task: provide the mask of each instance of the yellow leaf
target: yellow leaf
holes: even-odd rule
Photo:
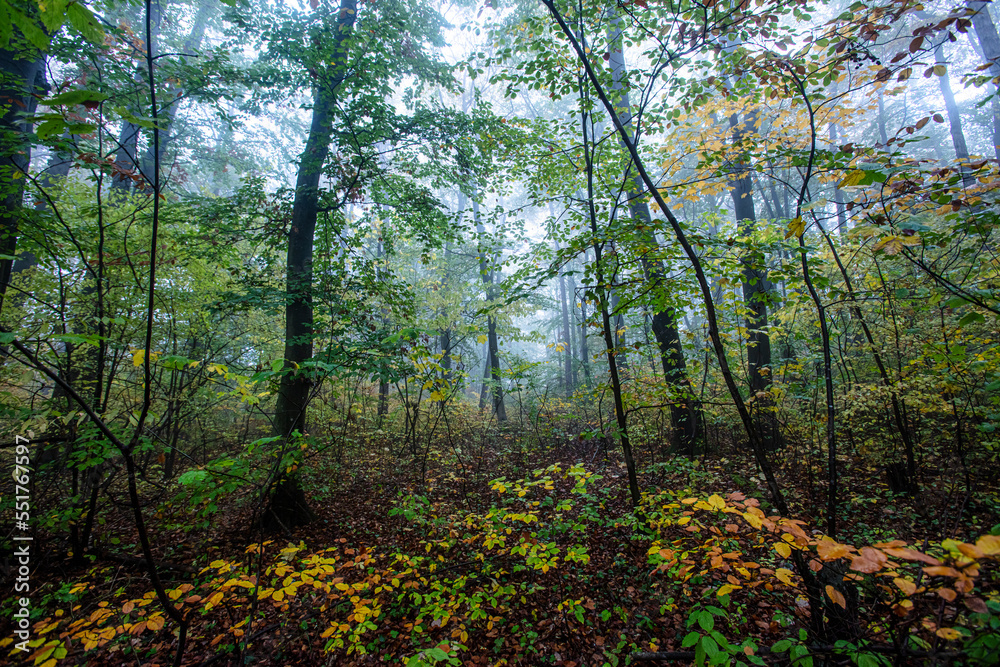
[[[781,542],[774,544],[774,549],[781,555],[786,558],[790,557],[791,552],[791,548],[789,544],[785,542]]]
[[[734,590],[737,590],[743,587],[729,584],[726,584],[719,588],[716,594],[720,597],[728,594]]]
[[[838,188],[842,188],[857,185],[864,181],[867,175],[866,171],[859,169],[851,171],[838,185]]]
[[[947,641],[953,641],[958,639],[962,637],[962,635],[959,631],[954,628],[939,628],[935,634],[943,639]]]
[[[272,597],[274,601],[279,602],[283,600],[285,596],[284,589],[275,591]]]
[[[146,623],[146,627],[154,632],[158,630],[163,627],[165,620],[164,616],[154,615],[147,619]]]
[[[788,228],[786,232],[785,239],[802,236],[805,228],[805,223],[801,216],[798,216],[790,221]]]
[[[762,523],[759,517],[751,513],[747,512],[742,515],[746,522],[754,528],[759,530],[762,526]]]
[[[976,545],[983,554],[987,556],[995,556],[1000,554],[1000,536],[994,535],[984,535],[977,540]]]
[[[775,576],[783,583],[787,585],[794,586],[795,584],[792,579],[793,573],[792,571],[785,568],[778,568],[775,572]]]
[[[917,589],[916,584],[908,580],[898,577],[893,580],[896,586],[905,594],[909,596],[914,594]]]
[[[218,604],[223,598],[224,594],[220,590],[209,597],[206,603],[206,610]]]
[[[488,338],[488,336],[484,334],[485,335],[482,335],[478,336],[477,340],[479,344],[483,344],[487,342]]]
[[[722,510],[725,506],[725,501],[720,495],[714,494],[709,497],[708,502],[711,507],[717,510]]]
[[[145,354],[145,350],[140,349],[133,352],[133,363],[134,367],[138,367],[144,365]]]

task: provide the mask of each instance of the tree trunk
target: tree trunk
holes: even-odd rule
[[[745,320],[748,338],[746,347],[748,380],[754,425],[765,448],[774,449],[779,445],[779,435],[767,392],[771,384],[771,372],[772,356],[768,331],[767,300],[771,288],[763,256],[749,255],[742,260],[742,275],[741,280],[744,303],[748,313]],[[756,228],[756,214],[753,195],[752,172],[743,155],[733,161],[733,167],[730,173],[730,187],[738,233],[744,240],[749,240]],[[748,129],[752,128],[757,115],[751,112],[742,124],[735,113],[728,118],[734,146],[738,151]]]
[[[179,105],[183,98],[181,89],[176,83],[167,87],[166,96],[170,101],[164,108],[160,124],[161,137],[158,156],[162,166],[163,157],[176,135],[170,131],[177,116]],[[198,7],[198,11],[194,18],[192,29],[184,43],[183,48],[184,54],[193,54],[199,49],[203,40],[207,23],[212,16],[217,12],[219,5],[216,0],[202,0]],[[149,184],[155,157],[152,146],[148,145],[139,164],[140,172]],[[159,24],[160,16],[158,12],[155,20]]]
[[[990,72],[995,80],[1000,74],[1000,36],[990,14],[989,5],[984,2],[969,2],[968,7],[977,13],[972,15],[972,26],[975,30],[978,41],[972,37],[972,33],[968,33],[970,42],[982,58],[990,63]],[[1000,99],[998,95],[1000,91],[995,84],[991,85],[993,92],[993,98],[990,102],[993,113],[993,124],[992,129],[994,155],[1000,161]]]
[[[574,355],[573,338],[570,327],[569,309],[565,277],[560,271],[559,282],[559,289],[561,305],[562,325],[562,338],[565,346],[564,373],[564,383],[566,396],[571,396],[577,383],[575,368],[573,363]],[[554,241],[556,253],[560,249],[558,241]]]
[[[587,318],[585,300],[584,296],[580,294],[580,308],[581,316],[579,328],[579,343],[580,359],[585,381],[589,387],[592,380],[591,376],[590,363],[587,335]],[[577,286],[574,278],[570,275],[569,282],[571,305],[571,309],[574,314],[573,319],[575,320],[577,293]]]
[[[356,14],[356,0],[341,0],[333,48],[334,62],[326,80],[315,86],[312,122],[300,163],[296,184],[287,254],[284,371],[279,386],[274,421],[274,434],[288,440],[294,432],[304,433],[306,412],[312,381],[302,364],[313,356],[312,264],[314,232],[318,214],[319,182],[332,138],[334,95],[346,76],[346,41],[352,31]],[[286,530],[312,519],[312,514],[297,478],[279,470],[272,481],[268,507],[265,513],[265,525],[272,529],[281,528]]]
[[[500,371],[498,352],[498,340],[495,318],[491,313],[488,317],[488,330],[487,341],[488,345],[487,364],[488,373],[490,377],[489,388],[492,399],[494,413],[498,421],[502,422],[507,420]],[[486,291],[486,297],[487,303],[492,304],[495,298],[494,289],[494,277],[487,258],[486,251],[482,244],[485,233],[485,227],[482,221],[475,182],[473,185],[473,196],[472,203],[473,215],[479,238],[479,258],[480,272]],[[481,392],[480,403],[480,410],[484,406],[485,390]],[[486,384],[484,379],[484,389]]]
[[[3,299],[10,281],[23,209],[24,186],[30,162],[31,150],[31,123],[24,119],[35,112],[38,98],[46,86],[44,75],[44,56],[33,49],[28,55],[11,51],[0,50],[0,149],[0,194],[3,204],[0,214],[0,254],[7,257],[0,260],[0,312],[3,306]]]
[[[665,271],[661,259],[650,261],[644,252],[641,262],[645,280],[653,285],[651,291],[658,300],[652,304],[651,322],[667,384],[678,398],[671,405],[672,444],[676,450],[689,455],[694,455],[701,421],[701,411],[689,381],[674,308],[661,302],[669,293],[664,278]],[[628,92],[624,85],[625,67],[624,55],[620,47],[621,38],[620,17],[616,16],[611,20],[613,31],[609,53],[609,61],[613,76],[612,90],[616,91],[616,111],[620,123],[632,137],[635,131]],[[648,230],[641,234],[644,243],[650,248],[657,247],[657,242],[652,231],[651,217],[643,184],[634,174],[634,168],[631,161],[625,172],[630,213],[638,228]]]
[[[950,83],[950,75],[946,72],[942,75],[937,77],[948,116],[951,134],[956,157],[961,162],[967,161],[970,156],[962,126],[960,113]],[[943,49],[944,40],[940,40],[935,47],[935,56],[936,64],[948,68]]]

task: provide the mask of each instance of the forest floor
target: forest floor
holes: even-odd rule
[[[659,654],[659,664],[690,664],[695,659],[785,665],[840,639],[846,664],[879,664],[881,650],[912,634],[924,656],[953,649],[945,625],[977,627],[973,611],[1000,618],[997,569],[992,561],[976,571],[975,591],[955,586],[966,607],[938,592],[938,606],[896,607],[907,595],[893,587],[841,587],[843,619],[830,604],[825,610],[829,635],[819,638],[800,576],[794,573],[788,550],[759,524],[774,514],[750,453],[717,431],[712,452],[691,460],[644,447],[637,452],[641,466],[642,513],[632,512],[622,456],[606,440],[574,438],[571,424],[539,432],[492,425],[404,452],[384,433],[360,436],[352,447],[316,454],[302,468],[302,482],[317,518],[282,535],[262,535],[252,527],[253,491],[220,498],[210,517],[173,492],[145,508],[165,588],[189,622],[183,665],[341,665],[618,665]],[[56,535],[37,535],[32,585],[32,652],[11,651],[10,660],[33,664],[172,665],[180,634],[155,600],[139,551],[126,496],[111,487],[112,507],[97,527],[95,548],[84,564],[72,565]],[[947,538],[972,544],[1000,523],[1000,500],[988,466],[966,466],[943,453],[922,461],[919,492],[912,497],[888,492],[884,472],[861,459],[843,459],[837,543],[856,547],[913,544],[925,550]],[[786,545],[801,531],[800,546],[823,531],[827,500],[822,452],[789,446],[772,454],[797,527],[784,529]],[[6,616],[0,637],[13,636]],[[165,487],[149,482],[143,493]],[[899,664],[925,664],[914,657]]]

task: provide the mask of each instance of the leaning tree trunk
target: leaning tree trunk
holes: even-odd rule
[[[342,0],[337,21],[337,33],[334,38],[333,63],[326,80],[318,83],[313,91],[314,99],[312,122],[298,171],[289,235],[287,255],[284,370],[279,387],[274,419],[274,434],[287,440],[296,432],[303,433],[305,429],[306,411],[313,382],[302,365],[313,356],[312,266],[314,234],[319,205],[319,182],[331,142],[335,93],[346,77],[346,42],[353,28],[356,12],[356,0]],[[269,500],[264,522],[266,527],[287,529],[309,521],[313,515],[296,476],[276,469],[269,490]]]
[[[673,449],[690,456],[694,455],[702,421],[701,408],[695,396],[688,377],[677,321],[675,309],[661,302],[669,292],[665,282],[665,270],[661,259],[651,260],[643,253],[641,262],[645,278],[652,286],[651,292],[658,298],[652,305],[651,322],[667,384],[677,397],[670,405]],[[632,137],[635,130],[627,88],[624,84],[625,70],[624,56],[620,47],[621,39],[620,17],[616,16],[612,20],[613,29],[608,56],[613,76],[612,89],[617,100],[616,111],[620,123]],[[651,217],[643,184],[635,175],[631,161],[625,174],[631,216],[639,229],[645,230],[641,235],[646,245],[651,248],[657,244],[652,231]]]

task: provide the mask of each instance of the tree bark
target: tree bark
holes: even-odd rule
[[[589,386],[592,380],[591,376],[590,363],[587,335],[587,318],[585,301],[585,297],[580,294],[580,309],[581,317],[579,327],[579,347],[581,364],[585,381]],[[577,294],[577,286],[572,274],[569,278],[570,300],[571,310],[575,321]]]
[[[986,2],[968,2],[969,9],[975,12],[972,17],[973,25],[977,39],[973,39],[972,34],[968,32],[970,41],[982,57],[991,64],[990,73],[996,80],[1000,75],[1000,38]],[[995,83],[991,85],[994,95],[991,101],[992,113],[992,139],[996,158],[1000,161],[1000,97],[1000,89]]]
[[[568,302],[565,276],[560,271],[559,282],[559,289],[561,305],[562,327],[562,338],[565,346],[564,369],[564,386],[566,395],[571,396],[577,383],[575,368],[573,363],[574,357],[574,349],[573,338],[570,327],[569,307]],[[553,242],[557,253],[561,249],[557,240]]]
[[[171,131],[177,116],[179,106],[182,99],[182,89],[177,85],[169,85],[166,91],[166,96],[170,101],[164,108],[164,112],[160,122],[162,136],[159,149],[159,158],[162,166],[164,156],[176,136],[176,132]],[[218,9],[220,4],[215,0],[202,0],[195,15],[192,29],[183,45],[183,53],[192,54],[199,49],[203,40],[207,22]],[[147,182],[151,182],[149,177],[154,161],[153,148],[150,144],[146,149],[140,162],[140,172]],[[158,24],[160,18],[159,13],[156,20]]]
[[[689,455],[694,454],[702,420],[700,406],[695,398],[686,370],[686,364],[680,339],[675,309],[661,303],[668,292],[664,277],[665,269],[661,259],[650,260],[644,251],[641,261],[644,276],[654,296],[652,305],[651,322],[667,384],[679,398],[671,407],[672,444],[676,450]],[[628,92],[624,82],[625,70],[624,56],[620,46],[622,36],[619,16],[615,15],[611,20],[612,30],[609,60],[613,78],[612,89],[615,93],[618,120],[632,138],[636,135]],[[652,249],[658,245],[652,230],[651,218],[644,185],[634,174],[634,167],[631,160],[625,172],[630,212],[637,227],[644,230],[640,234],[644,245]]]
[[[24,186],[30,162],[31,150],[31,122],[25,119],[36,111],[38,95],[47,87],[44,77],[44,56],[39,52],[32,50],[28,53],[0,50],[0,196],[4,202],[0,212],[0,254],[8,257],[0,260],[0,312],[3,306],[3,299],[10,281],[21,221],[24,213],[23,204]]]
[[[341,0],[333,51],[335,60],[326,80],[317,84],[313,91],[314,104],[310,130],[301,159],[296,184],[287,254],[284,369],[278,392],[274,421],[274,434],[289,440],[294,432],[304,433],[312,380],[301,365],[312,357],[313,346],[312,269],[314,233],[318,214],[319,182],[331,142],[335,94],[347,75],[346,50],[345,43],[352,31],[356,14],[356,0]],[[277,470],[270,491],[269,506],[264,514],[267,527],[288,529],[312,519],[312,513],[296,477]]]
[[[484,375],[488,374],[490,378],[489,391],[492,398],[493,412],[499,422],[505,422],[507,418],[502,387],[498,351],[497,319],[489,313],[487,339],[488,348],[487,361],[487,370]],[[482,221],[478,199],[478,193],[474,182],[472,205],[474,220],[479,238],[479,260],[480,272],[486,291],[486,302],[492,305],[495,298],[494,287],[494,275],[490,267],[483,242],[485,227]],[[481,393],[480,410],[482,408],[485,395],[485,390]]]

